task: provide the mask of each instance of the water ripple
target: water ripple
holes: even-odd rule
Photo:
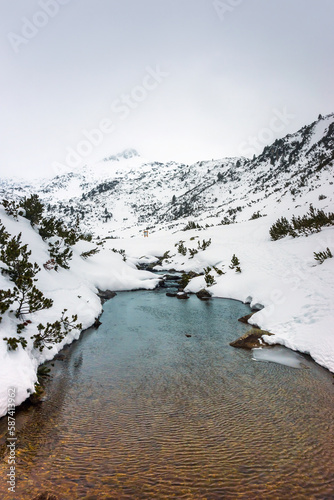
[[[19,463],[18,498],[25,498],[28,490],[32,497],[38,492],[46,490],[54,491],[62,499],[211,499],[333,499],[334,461],[333,443],[334,427],[333,385],[331,375],[305,357],[302,362],[310,369],[297,370],[272,363],[255,363],[250,352],[235,350],[228,346],[229,341],[242,334],[248,327],[233,320],[249,311],[245,305],[232,301],[216,301],[208,307],[193,297],[186,304],[165,300],[161,293],[121,294],[105,305],[102,328],[84,336],[80,342],[67,349],[66,362],[56,362],[53,370],[61,370],[62,377],[54,377],[48,388],[49,400],[17,418],[23,420],[19,437]],[[14,498],[7,495],[4,486],[0,485],[1,499]],[[192,337],[186,338],[183,331],[191,331]]]

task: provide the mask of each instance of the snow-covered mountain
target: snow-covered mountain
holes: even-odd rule
[[[50,180],[35,183],[2,181],[0,185],[0,197],[14,198],[37,192],[47,205],[48,211],[70,223],[78,214],[85,229],[99,235],[116,237],[121,234],[136,234],[146,228],[156,229],[182,227],[187,221],[196,219],[196,223],[213,224],[238,222],[266,214],[276,209],[278,215],[284,210],[313,203],[320,208],[332,207],[333,201],[334,121],[334,113],[303,127],[297,132],[275,141],[271,146],[267,146],[259,156],[249,159],[242,157],[225,158],[221,160],[202,161],[189,165],[173,162],[165,163],[144,161],[135,150],[127,150],[120,154],[106,158],[99,163],[59,175]]]

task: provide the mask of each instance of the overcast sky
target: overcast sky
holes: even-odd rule
[[[334,37],[334,0],[33,0],[0,0],[0,51],[1,61],[0,84],[1,98],[0,121],[0,175],[29,177],[54,175],[60,169],[95,161],[130,147],[135,148],[147,159],[164,161],[172,159],[189,163],[199,160],[230,156],[259,154],[266,144],[315,120],[319,113],[326,114],[334,111],[334,69],[333,65]]]

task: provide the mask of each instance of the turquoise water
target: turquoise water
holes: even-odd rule
[[[41,405],[24,410],[18,415],[19,439],[19,453],[17,498],[32,498],[39,492],[48,490],[65,499],[167,499],[171,498],[208,499],[292,499],[333,498],[334,461],[333,442],[334,429],[333,376],[306,357],[300,370],[277,364],[253,361],[251,352],[230,347],[229,343],[250,329],[236,319],[250,312],[248,306],[235,301],[218,299],[202,302],[194,296],[187,300],[166,297],[163,291],[122,292],[105,304],[100,329],[85,332],[80,340],[65,349],[52,368],[53,376],[47,387],[47,400]],[[4,485],[0,485],[1,498],[14,498],[5,494]]]

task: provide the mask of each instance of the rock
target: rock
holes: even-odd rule
[[[177,295],[177,293],[168,292],[167,291],[166,296],[171,297],[176,297]]]
[[[95,317],[95,321],[93,325],[92,326],[92,327],[97,329],[102,324],[97,317],[96,319]]]
[[[100,298],[102,303],[103,303],[108,300],[116,296],[117,295],[116,292],[109,290],[102,291],[98,289],[98,293],[97,294],[99,298]]]
[[[251,308],[251,310],[255,312],[263,309],[265,307],[261,304],[258,303],[254,304]]]
[[[186,337],[190,338],[191,336],[191,334],[185,334]]]
[[[211,298],[211,296],[210,292],[205,289],[201,289],[200,291],[196,293],[196,295],[199,299],[203,300],[207,300]]]
[[[248,320],[252,317],[255,312],[253,312],[240,318],[237,320],[240,322],[248,324]]]
[[[167,274],[163,276],[164,280],[167,281],[177,281],[181,280],[181,276],[177,275],[171,275]]]
[[[176,295],[177,298],[180,299],[189,299],[189,296],[184,292],[178,292]]]
[[[262,336],[267,335],[271,336],[273,334],[263,330],[253,328],[247,332],[242,336],[228,345],[238,348],[253,349],[251,348],[259,347],[264,345],[268,345],[263,341]],[[261,338],[261,343],[260,341]]]

